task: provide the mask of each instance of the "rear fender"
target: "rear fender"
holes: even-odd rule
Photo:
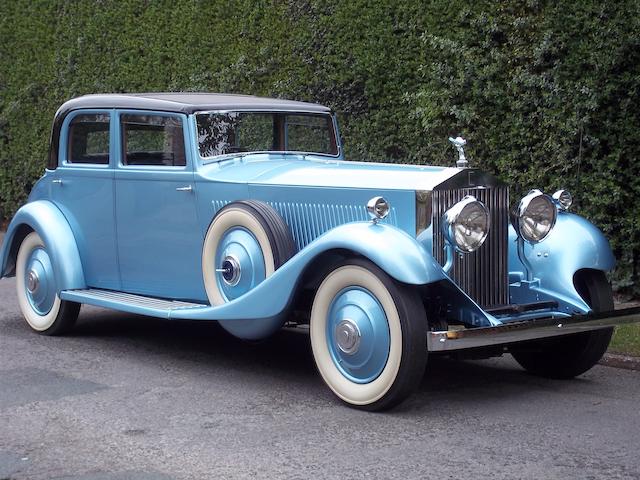
[[[52,202],[45,200],[38,200],[29,203],[20,208],[9,225],[0,253],[0,278],[14,276],[17,253],[24,237],[31,231],[37,232],[43,240],[54,266],[55,278],[58,291],[70,289],[77,289],[86,288],[82,266],[74,235],[66,219],[59,209]]]

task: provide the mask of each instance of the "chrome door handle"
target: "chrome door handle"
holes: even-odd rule
[[[191,192],[193,189],[194,188],[190,185],[182,187],[178,187],[177,186],[176,191],[185,192]]]
[[[55,184],[62,185],[62,183],[63,183],[61,179],[54,179],[53,181],[52,179],[52,184]]]

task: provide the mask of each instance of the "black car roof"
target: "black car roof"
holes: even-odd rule
[[[237,94],[228,94],[197,92],[182,92],[160,93],[136,93],[94,94],[81,96],[67,101],[58,110],[54,118],[47,164],[48,169],[57,169],[59,138],[62,122],[69,112],[80,109],[91,109],[114,108],[172,112],[188,114],[200,111],[225,110],[261,110],[324,113],[332,112],[329,108],[318,104],[288,100]]]
[[[59,113],[82,108],[124,108],[165,111],[189,114],[200,111],[246,109],[315,112],[321,113],[330,112],[329,108],[318,104],[288,100],[237,94],[204,93],[186,92],[176,92],[174,93],[138,93],[116,94],[95,94],[82,96],[70,100],[61,106]]]

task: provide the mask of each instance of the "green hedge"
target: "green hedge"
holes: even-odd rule
[[[224,2],[154,1],[0,2],[0,217],[10,217],[24,199],[43,168],[52,116],[62,101],[84,93],[197,90],[250,93],[321,102],[334,108],[340,115],[347,158],[449,164],[456,158],[445,138],[458,133],[468,138],[471,163],[497,173],[513,187],[514,197],[533,186],[549,191],[566,186],[576,197],[576,210],[598,224],[609,236],[620,263],[615,279],[619,288],[639,293],[640,243],[640,181],[638,157],[640,62],[640,3],[636,0],[613,2],[580,1],[470,2],[437,0],[420,5],[416,0],[340,1],[237,1]]]

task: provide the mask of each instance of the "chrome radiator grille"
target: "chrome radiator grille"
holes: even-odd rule
[[[433,252],[436,259],[441,265],[445,264],[446,258],[444,237],[442,233],[442,216],[448,209],[467,195],[472,195],[485,204],[489,210],[491,225],[487,239],[481,247],[473,253],[461,255],[457,253],[449,275],[456,284],[481,306],[485,308],[507,305],[509,301],[508,282],[508,187],[496,186],[488,188],[473,187],[448,190],[432,191]]]

